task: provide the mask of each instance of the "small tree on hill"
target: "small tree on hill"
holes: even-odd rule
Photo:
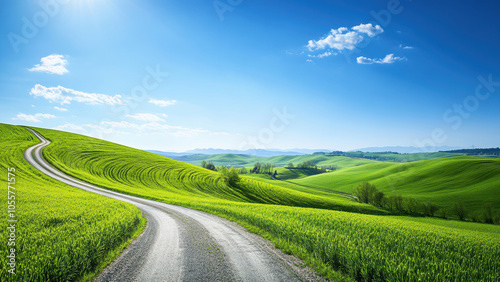
[[[404,211],[404,207],[403,206],[404,200],[402,196],[400,195],[394,195],[390,196],[387,202],[389,203],[390,209],[395,210],[399,212],[403,212]]]
[[[493,209],[491,205],[492,204],[487,204],[489,205],[486,205],[484,210],[483,212],[484,222],[492,224],[494,221],[494,216]]]
[[[229,168],[225,167],[220,167],[219,169],[219,173],[220,173],[223,179],[227,185],[233,187],[237,186],[239,181],[240,181],[240,177],[238,173],[238,170],[232,167]]]
[[[408,198],[407,201],[407,205],[408,213],[412,214],[416,214],[418,211],[418,207],[419,205],[417,201],[413,198]]]
[[[374,197],[373,202],[374,200],[374,205],[381,207],[382,207],[384,198],[384,193],[380,191],[378,191],[374,193]]]
[[[262,164],[260,162],[256,162],[250,172],[253,173],[261,173]]]
[[[201,162],[201,166],[204,168],[215,171],[217,170],[215,165],[210,161],[208,162],[204,160]]]
[[[434,216],[435,212],[440,208],[434,204],[430,202],[427,204],[422,204],[422,207],[425,215],[428,216]]]
[[[354,194],[358,199],[360,202],[365,203],[372,203],[374,198],[377,191],[375,185],[373,185],[367,182],[364,182],[359,185],[355,188]]]
[[[445,208],[441,208],[438,212],[438,214],[437,212],[438,216],[444,219],[447,219],[448,215],[447,209]]]
[[[460,220],[465,220],[467,213],[464,204],[461,202],[457,202],[456,204],[455,202],[454,209],[456,215],[457,215]]]

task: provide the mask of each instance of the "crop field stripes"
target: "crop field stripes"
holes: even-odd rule
[[[475,280],[495,281],[500,278],[500,251],[499,226],[450,221],[432,218],[416,218],[401,216],[391,216],[372,206],[358,203],[338,196],[327,196],[295,191],[288,188],[253,179],[243,178],[236,188],[226,185],[219,174],[197,167],[115,144],[78,135],[42,129],[36,129],[55,142],[44,149],[44,156],[55,166],[69,174],[93,183],[99,183],[104,188],[209,212],[233,220],[273,241],[278,247],[303,259],[321,274],[334,280],[426,281],[459,280]],[[111,160],[121,181],[104,177],[100,168]],[[99,148],[99,159],[91,155],[80,155],[79,151],[89,151],[90,147]],[[118,173],[122,169],[126,169],[128,174]],[[77,157],[86,160],[71,161]]]

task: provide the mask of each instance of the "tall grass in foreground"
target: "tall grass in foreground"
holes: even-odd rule
[[[420,222],[403,217],[367,215],[315,209],[260,205],[252,204],[210,205],[199,203],[191,206],[235,220],[273,240],[277,246],[304,259],[322,274],[335,280],[352,279],[362,281],[499,281],[500,277],[500,229],[497,225],[484,227],[479,224],[455,222],[452,229],[447,221],[436,219],[426,219]]]
[[[1,200],[7,201],[7,167],[15,167],[15,201],[17,221],[15,247],[7,245],[8,232],[6,228],[7,210],[5,203],[0,213],[2,220],[0,252],[2,256],[0,267],[0,281],[68,281],[82,279],[89,279],[126,246],[131,237],[143,228],[145,223],[140,211],[134,206],[68,186],[43,175],[24,160],[23,152],[27,148],[40,142],[25,128],[0,124],[0,142],[1,174],[0,183],[5,198]],[[8,274],[7,257],[12,247],[16,248],[16,275]]]

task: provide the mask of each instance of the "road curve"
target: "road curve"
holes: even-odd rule
[[[46,162],[41,153],[42,149],[50,144],[50,141],[34,130],[27,128],[40,139],[40,143],[29,148],[24,153],[25,159],[42,173],[71,186],[133,204],[141,210],[148,220],[147,226],[142,234],[109,266],[98,276],[97,281],[305,281],[316,281],[321,279],[308,269],[297,267],[298,261],[293,257],[285,255],[259,236],[249,233],[240,226],[219,217],[195,210],[136,197],[100,188],[69,176],[59,171]]]

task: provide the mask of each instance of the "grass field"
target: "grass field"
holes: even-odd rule
[[[192,155],[184,156],[178,159],[182,161],[200,166],[203,160],[212,162],[217,166],[221,166],[248,167],[253,166],[256,162],[267,163],[271,163],[277,166],[284,166],[290,163],[296,165],[305,161],[311,161],[320,166],[336,166],[340,168],[352,167],[375,162],[374,160],[362,159],[340,156],[307,155],[293,156],[286,155],[273,157],[258,157],[246,155],[232,154],[220,154],[218,155]]]
[[[450,208],[457,202],[462,202],[471,213],[480,213],[485,205],[489,204],[498,209],[500,208],[500,159],[492,158],[466,157],[441,158],[400,164],[396,163],[377,163],[340,170],[329,173],[293,180],[291,182],[325,190],[333,190],[351,193],[360,182],[367,181],[376,185],[378,189],[389,195],[401,194],[406,197],[412,197],[424,203],[430,202]]]
[[[433,218],[415,218],[398,216],[362,214],[379,211],[323,192],[307,193],[307,187],[303,192],[293,191],[294,184],[282,187],[244,177],[236,188],[227,186],[217,173],[159,156],[108,142],[73,134],[40,129],[41,133],[54,142],[43,153],[54,165],[71,175],[106,188],[211,212],[236,221],[271,240],[279,247],[302,258],[322,274],[335,280],[426,281],[497,281],[500,277],[500,226],[442,220]],[[356,210],[363,213],[344,212],[337,209]]]
[[[36,129],[54,143],[43,151],[46,160],[61,170],[80,179],[96,183],[109,189],[147,198],[181,204],[198,200],[218,202],[222,200],[244,202],[274,204],[294,206],[322,208],[365,213],[385,213],[384,211],[369,205],[362,204],[351,201],[347,202],[342,197],[325,197],[297,191],[283,187],[250,179],[242,179],[237,188],[228,186],[218,173],[192,165],[162,157],[158,155],[100,140],[78,135],[43,129]]]
[[[276,178],[282,180],[297,179],[304,178],[309,176],[316,175],[321,173],[319,170],[311,168],[297,168],[289,169],[285,167],[277,167],[272,170],[277,172]],[[245,175],[253,178],[260,179],[272,179],[271,175],[267,174],[246,173]],[[250,167],[248,167],[248,170],[253,169]]]
[[[410,162],[422,160],[427,160],[432,159],[453,157],[460,156],[465,156],[465,153],[438,152],[423,153],[419,153],[399,154],[387,152],[346,152],[346,156],[356,158],[362,158],[381,161],[398,162]]]
[[[205,155],[201,154],[195,155],[189,155],[177,157],[175,159],[197,165],[200,165],[203,160],[207,161],[211,161],[217,166],[232,166],[236,167],[251,166],[256,162],[267,163],[271,163],[277,166],[284,166],[290,163],[298,164],[307,161],[311,161],[320,166],[336,165],[339,168],[344,168],[362,165],[372,163],[376,161],[395,162],[410,162],[424,160],[462,156],[466,155],[465,153],[447,152],[418,153],[406,154],[401,154],[386,152],[338,152],[339,155],[323,155],[319,154],[311,155],[302,155],[296,156],[290,155],[286,155],[271,157],[259,157],[241,154],[227,154]],[[482,156],[485,157],[498,157],[496,156]]]
[[[0,124],[1,147],[0,154],[2,161],[0,165],[1,174],[0,183],[7,203],[7,178],[8,168],[15,168],[14,176],[10,175],[9,178],[15,178],[15,183],[11,185],[15,203],[16,234],[15,246],[7,246],[7,239],[11,235],[6,231],[7,205],[1,210],[2,224],[0,236],[4,240],[0,246],[2,258],[0,281],[62,281],[92,278],[95,273],[100,270],[115,257],[127,246],[131,238],[143,229],[145,222],[140,212],[135,206],[83,191],[61,183],[43,175],[24,160],[23,153],[26,148],[39,143],[38,139],[26,129],[15,126]],[[11,247],[15,247],[16,271],[15,280],[8,270],[6,258]]]

